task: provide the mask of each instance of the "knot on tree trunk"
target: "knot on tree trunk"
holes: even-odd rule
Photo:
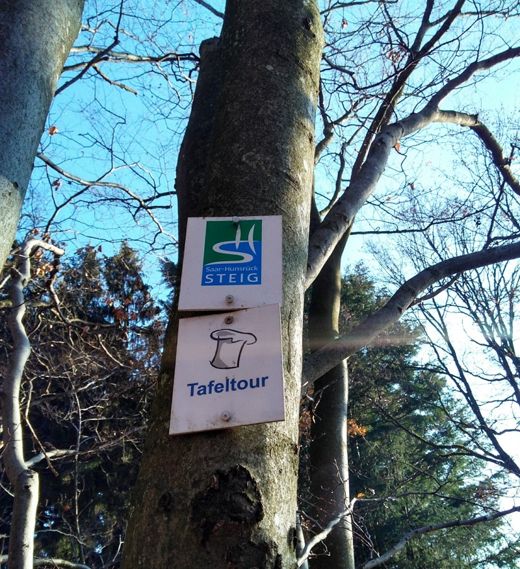
[[[229,550],[227,559],[230,569],[241,569],[246,567],[252,569],[282,569],[282,559],[274,542],[267,542],[255,543],[251,541],[247,543],[240,543]]]
[[[199,526],[202,534],[202,542],[207,543],[212,534],[219,532],[225,527],[227,532],[244,534],[244,529],[250,528],[263,518],[263,510],[260,493],[256,482],[246,468],[238,465],[226,471],[217,471],[213,474],[212,479],[208,486],[194,498],[192,509],[192,521]],[[231,527],[236,525],[236,531]]]

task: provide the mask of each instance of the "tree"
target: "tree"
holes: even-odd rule
[[[0,245],[0,268],[4,265],[14,239],[22,205],[31,174],[34,160],[49,109],[62,68],[80,28],[84,0],[67,0],[41,2],[36,10],[31,0],[15,3],[8,0],[0,2],[0,51],[5,54],[0,63],[0,122],[3,141],[0,152],[0,198],[4,228]]]
[[[413,89],[413,73],[426,63],[436,49],[436,42],[443,42],[450,27],[449,18],[456,17],[459,5],[434,22],[431,17],[434,2],[425,7],[421,24],[413,42],[406,19],[411,17],[407,7],[394,11],[386,4],[381,8],[382,15],[368,11],[357,15],[343,16],[339,32],[338,21],[332,14],[339,4],[331,3],[324,9],[326,33],[332,52],[325,51],[319,102],[319,108],[323,126],[323,136],[316,148],[316,162],[338,162],[333,196],[323,209],[323,215],[328,214],[340,194],[345,169],[351,167],[349,194],[344,196],[345,209],[337,208],[339,224],[346,213],[351,216],[345,225],[351,228],[357,209],[356,204],[358,187],[364,192],[371,184],[364,176],[372,176],[377,170],[376,164],[366,163],[366,171],[362,175],[361,168],[376,134],[392,122],[393,114],[398,105],[405,109],[410,100],[420,100],[421,96]],[[321,403],[322,411],[314,422],[316,457],[315,461],[322,466],[314,471],[345,472],[345,468],[339,466],[348,464],[346,445],[342,444],[341,435],[347,413],[348,385],[344,365],[317,380],[319,388],[328,385]],[[333,307],[339,304],[338,284],[341,256],[347,242],[349,230],[341,240],[317,277],[311,292],[315,309],[311,303],[310,328],[313,336],[325,344],[334,336],[338,326],[338,319]],[[366,84],[367,71],[363,77],[365,87],[358,83],[359,75],[345,57],[350,53],[354,59],[368,63],[376,50],[365,48],[363,28],[371,31],[372,45],[380,42],[374,39],[386,34],[388,41],[381,41],[379,56],[391,60],[393,72]],[[343,549],[351,538],[349,524],[344,522],[342,535],[338,526],[326,539],[332,555],[317,559],[314,565],[321,567],[354,567],[352,556],[344,553],[335,560],[334,549]],[[329,517],[349,503],[348,483],[339,484],[337,478],[329,475],[327,484],[322,476],[315,481],[315,492],[321,490],[324,500],[329,500]],[[391,228],[387,233],[418,231],[421,223],[443,223],[436,212],[415,226]],[[361,151],[350,160],[346,157],[360,131],[361,135]],[[340,149],[324,154],[336,135],[340,140]],[[406,224],[410,221],[396,208],[392,212],[393,216]],[[320,223],[316,204],[311,230]],[[348,77],[338,90],[338,73]],[[497,165],[505,163],[499,151],[495,156]],[[327,221],[334,225],[334,216],[327,215],[323,224],[327,227]],[[434,29],[439,26],[432,37],[425,40],[425,34]],[[411,183],[404,178],[404,187],[409,185],[413,191],[415,178]],[[514,13],[515,7],[510,5],[503,14]],[[350,33],[350,24],[358,18],[358,22]],[[392,205],[381,205],[381,209],[392,210]],[[360,108],[366,111],[363,120],[359,115]],[[400,152],[401,142],[396,142],[395,151]],[[435,80],[425,88],[435,89]],[[358,203],[363,203],[370,196],[365,195]],[[484,14],[477,11],[474,15],[478,18]],[[343,405],[338,405],[338,399],[343,400]]]
[[[420,342],[409,343],[419,332],[408,323],[395,324],[379,341],[381,345],[350,357],[350,403],[349,440],[352,495],[361,499],[355,509],[357,560],[360,566],[389,549],[412,528],[457,518],[466,519],[497,509],[501,486],[504,482],[500,474],[490,475],[484,464],[473,457],[443,450],[461,443],[461,434],[455,423],[468,420],[468,412],[452,394],[443,378],[423,368],[417,358]],[[473,528],[462,528],[428,536],[417,542],[411,542],[387,565],[395,567],[457,567],[466,568],[511,562],[508,552],[516,547],[508,541],[507,531],[495,523]],[[365,271],[357,267],[343,283],[350,326],[385,300],[384,295],[378,293]],[[438,447],[430,446],[426,440],[436,441]]]
[[[187,215],[241,215],[286,213],[284,237],[284,320],[301,321],[308,218],[314,148],[313,123],[321,45],[319,14],[313,3],[267,1],[247,4],[233,1],[227,4],[227,19],[220,41],[203,46],[201,69],[190,121],[182,146],[177,175],[182,243]],[[215,433],[169,437],[163,427],[168,423],[175,350],[176,317],[169,326],[152,423],[140,475],[135,505],[142,504],[130,523],[122,566],[192,567],[194,557],[201,566],[286,567],[294,563],[294,532],[296,504],[297,436],[301,365],[301,326],[283,326],[286,391],[286,422]],[[173,534],[179,537],[175,548],[157,546]],[[245,123],[256,123],[259,128],[245,129]],[[156,525],[157,508],[164,524]],[[164,475],[157,476],[159,466]]]
[[[516,325],[515,312],[518,278],[518,271],[507,265],[479,272],[471,281],[462,276],[453,288],[444,304],[440,299],[432,299],[432,311],[427,315],[426,320],[430,326],[429,342],[435,357],[432,369],[442,374],[453,383],[454,388],[467,405],[470,417],[463,423],[453,422],[460,428],[467,454],[478,458],[516,478],[520,477],[520,466],[513,450],[518,434],[518,429],[510,410],[517,408],[520,402],[520,389],[518,383],[518,360],[515,347],[514,330]],[[460,307],[461,311],[468,319],[467,325],[474,328],[467,334],[472,343],[478,347],[477,355],[473,352],[472,358],[461,349],[451,329],[450,314],[452,302]],[[486,288],[480,288],[484,281],[488,281]]]
[[[465,275],[458,276],[446,292],[424,300],[417,308],[417,313],[424,323],[431,358],[427,365],[429,369],[445,378],[468,408],[464,421],[448,415],[446,419],[459,432],[461,452],[485,464],[493,471],[506,475],[510,485],[520,474],[518,459],[513,450],[519,433],[514,418],[519,401],[518,368],[515,341],[518,270],[511,262],[497,266],[487,267],[477,272],[470,279]],[[425,254],[435,254],[445,246],[467,249],[474,240],[486,238],[487,231],[481,231],[480,224],[474,235],[453,231],[451,239],[444,244],[437,242],[439,235],[430,236],[429,247],[424,247]],[[452,319],[455,310],[458,316],[457,320]],[[510,493],[504,491],[505,498]],[[463,336],[467,342],[461,342]]]
[[[463,419],[446,413],[445,423],[458,432],[458,444],[445,446],[445,452],[457,452],[483,465],[505,481],[491,486],[505,505],[510,503],[519,473],[515,449],[518,430],[514,418],[518,402],[518,375],[515,339],[517,303],[518,271],[515,263],[510,262],[481,269],[470,274],[455,275],[448,288],[427,296],[416,306],[415,313],[424,327],[428,349],[424,367],[445,379],[467,408]],[[451,223],[445,227],[434,227],[404,244],[401,249],[406,260],[415,266],[426,258],[438,258],[450,252],[464,253],[479,246],[493,246],[497,229],[510,221],[516,223],[519,205],[506,194],[504,179],[495,171],[489,170],[486,156],[477,154],[477,160],[471,169],[486,170],[480,186],[475,193],[475,199],[482,199],[479,190],[492,196],[492,208],[484,210],[463,228]],[[437,442],[430,437],[424,437],[424,441],[434,449]],[[514,144],[511,149],[511,157],[516,153]],[[486,483],[482,480],[481,487],[486,488]],[[464,177],[464,168],[458,175]],[[393,275],[398,274],[394,266]]]
[[[194,558],[201,566],[288,567],[296,564],[292,537],[295,520],[297,425],[301,355],[302,301],[304,288],[312,284],[333,251],[371,200],[379,201],[380,211],[388,210],[384,192],[374,193],[390,167],[399,179],[399,206],[416,183],[408,178],[404,146],[427,135],[435,124],[463,126],[478,136],[493,158],[493,165],[507,183],[508,191],[518,192],[514,174],[499,144],[474,110],[462,112],[456,96],[463,85],[474,85],[476,76],[519,56],[519,48],[500,41],[493,21],[500,21],[502,34],[510,30],[505,18],[517,16],[517,4],[468,7],[461,0],[447,4],[429,1],[424,5],[380,2],[324,3],[321,15],[330,34],[322,72],[320,113],[326,133],[324,163],[338,157],[337,193],[325,208],[329,211],[308,239],[314,153],[313,129],[316,103],[319,99],[318,68],[322,39],[320,15],[314,2],[305,0],[246,2],[228,0],[221,39],[203,44],[201,65],[191,116],[177,166],[181,254],[187,215],[283,214],[284,220],[284,295],[283,318],[287,418],[284,424],[247,427],[227,432],[169,438],[166,432],[174,362],[176,315],[172,317],[166,341],[158,395],[144,458],[125,555],[127,567],[192,566]],[[326,343],[306,359],[303,374],[305,388],[371,341],[386,327],[397,321],[425,289],[464,271],[519,257],[519,244],[508,244],[515,231],[511,230],[502,245],[440,260],[406,281],[384,305],[343,336]],[[344,182],[340,158],[348,156],[351,171]],[[421,231],[422,225],[411,223],[393,230]],[[402,219],[396,206],[386,227]],[[96,56],[80,67],[95,70]],[[330,144],[336,128],[338,147]],[[114,57],[108,45],[102,56]],[[81,178],[84,188],[94,185]]]
[[[441,378],[422,368],[416,360],[418,348],[417,337],[419,330],[406,323],[398,323],[380,336],[376,346],[359,352],[349,359],[349,418],[342,419],[348,431],[350,491],[355,501],[353,521],[357,563],[361,566],[388,550],[413,528],[452,519],[470,518],[496,509],[503,481],[500,475],[489,476],[479,461],[444,449],[461,443],[461,434],[453,421],[468,421],[467,411],[450,394]],[[474,567],[478,564],[511,563],[509,554],[515,547],[496,523],[469,529],[464,527],[406,543],[403,549],[387,562],[391,567]],[[316,417],[329,412],[328,401],[315,383],[315,389],[306,405],[315,411],[303,415],[304,435],[301,444],[300,507],[308,535],[319,534],[331,517],[320,520],[315,514],[324,504],[324,493],[314,494],[312,471],[316,464],[309,464],[309,441],[318,446],[321,441],[312,441]],[[340,316],[342,332],[351,327],[386,301],[385,294],[378,293],[366,270],[355,266],[342,281],[343,310]],[[345,558],[335,556],[326,539],[324,544],[313,547],[310,563],[322,562],[330,564],[345,563]],[[320,478],[331,486],[342,482],[334,471],[328,478]],[[337,504],[332,493],[327,498]],[[427,440],[436,442],[438,446],[429,445]]]

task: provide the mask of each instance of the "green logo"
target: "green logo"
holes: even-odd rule
[[[261,284],[262,232],[262,220],[246,220],[237,222],[229,221],[207,221],[204,248],[202,276],[201,286],[238,285],[256,285]]]

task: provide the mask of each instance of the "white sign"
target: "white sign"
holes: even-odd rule
[[[282,229],[281,216],[259,216],[251,217],[188,218],[188,221],[179,300],[179,310],[227,310],[273,304],[282,304]]]
[[[179,325],[176,364],[174,380],[170,434],[176,434],[226,428],[242,425],[284,420],[284,400],[280,326],[280,313],[278,304],[208,316],[181,319]]]

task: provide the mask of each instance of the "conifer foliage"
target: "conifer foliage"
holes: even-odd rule
[[[456,519],[466,519],[492,512],[498,505],[505,481],[503,473],[486,471],[483,464],[463,452],[462,434],[454,425],[454,418],[463,423],[467,412],[448,390],[445,378],[425,369],[420,363],[421,331],[405,320],[395,325],[380,337],[376,346],[363,350],[349,358],[349,409],[347,423],[351,499],[355,500],[353,526],[356,566],[360,567],[390,549],[408,532],[417,528]],[[467,569],[478,567],[516,567],[510,553],[514,550],[501,523],[494,522],[472,527],[462,527],[434,533],[411,540],[401,552],[382,566],[388,569]],[[342,278],[342,331],[348,330],[387,300],[384,291],[378,291],[367,270],[359,265]],[[306,405],[301,424],[303,428],[300,503],[304,525],[314,534],[320,530],[306,514],[315,499],[309,491],[306,481],[313,469],[306,463],[309,429],[313,413],[326,413],[321,406],[321,393],[315,392],[310,411]],[[310,565],[320,556],[330,555],[325,544],[316,547]],[[450,451],[458,444],[462,446],[459,452]]]
[[[496,508],[504,480],[500,473],[491,474],[483,465],[463,452],[445,451],[462,442],[461,434],[450,419],[456,418],[463,423],[466,411],[448,390],[445,378],[423,369],[419,352],[421,340],[418,330],[405,321],[393,326],[381,339],[379,345],[357,354],[349,359],[350,396],[349,447],[351,496],[360,499],[354,514],[354,540],[358,566],[388,550],[412,529],[455,519],[466,519],[488,513]],[[401,553],[382,566],[388,569],[468,569],[478,567],[513,567],[509,558],[512,550],[499,522],[477,526],[457,528],[431,534],[410,541]],[[359,267],[344,279],[343,291],[345,306],[349,306],[349,313],[345,315],[345,325],[349,326],[377,308],[385,299],[384,293],[378,292],[366,271]]]

